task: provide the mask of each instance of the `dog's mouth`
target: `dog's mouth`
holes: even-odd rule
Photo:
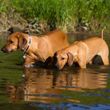
[[[14,51],[15,50],[4,48],[2,48],[1,51],[5,53],[10,53]]]
[[[62,66],[57,63],[56,62],[55,66],[58,70],[62,70],[64,66]]]

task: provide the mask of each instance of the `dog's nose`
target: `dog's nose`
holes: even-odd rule
[[[1,48],[1,51],[4,51],[4,48]]]
[[[7,52],[6,48],[2,47],[4,48],[1,48],[1,51],[6,52]]]

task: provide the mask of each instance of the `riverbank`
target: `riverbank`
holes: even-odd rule
[[[17,27],[21,29],[25,29],[32,33],[36,33],[40,34],[52,30],[56,28],[59,28],[65,31],[66,32],[87,31],[93,31],[91,32],[101,31],[103,27],[106,27],[106,30],[109,31],[110,29],[110,24],[109,26],[110,21],[109,16],[110,11],[109,9],[110,1],[100,0],[89,0],[91,1],[83,0],[84,1],[80,0],[75,1],[73,0],[67,0],[63,1],[59,0],[56,1],[52,0],[47,0],[43,1],[37,0],[32,1],[32,0],[25,1],[19,0],[15,0],[9,1],[11,0],[7,0],[3,1],[0,1],[0,29],[2,32],[10,28],[11,27]]]

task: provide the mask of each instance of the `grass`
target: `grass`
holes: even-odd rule
[[[39,21],[46,21],[49,26],[50,24],[51,28],[53,28],[57,27],[70,30],[74,30],[75,26],[85,24],[87,24],[91,31],[92,30],[97,30],[101,29],[105,26],[108,28],[106,29],[110,29],[109,23],[110,23],[109,15],[110,11],[110,1],[108,0],[88,0],[90,1],[84,0],[25,0],[27,1],[19,0],[0,0],[0,13],[4,13],[8,14],[11,12],[20,13],[22,17],[26,19],[26,20],[31,19],[36,19]]]

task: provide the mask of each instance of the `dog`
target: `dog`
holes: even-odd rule
[[[69,44],[67,39],[67,35],[63,32],[62,31],[57,29],[58,30],[56,30],[49,32],[45,35],[37,36],[33,36],[20,32],[16,32],[8,36],[7,42],[3,47],[1,50],[4,52],[9,53],[15,51],[19,49],[23,51],[24,53],[24,65],[25,67],[29,67],[36,62],[39,61],[45,62],[48,57],[52,57],[56,51],[61,50],[63,48],[67,47]]]
[[[79,41],[77,41],[73,43],[69,46],[56,52],[54,56],[55,62],[56,67],[61,70],[67,63],[70,67],[73,63],[78,63],[79,67],[82,68],[86,68],[86,64],[88,64],[89,62],[89,64],[93,63],[93,60],[96,55],[100,56],[102,60],[104,65],[109,65],[109,49],[106,43],[103,39],[103,36],[99,37],[95,36],[97,37],[92,37],[85,40]]]

